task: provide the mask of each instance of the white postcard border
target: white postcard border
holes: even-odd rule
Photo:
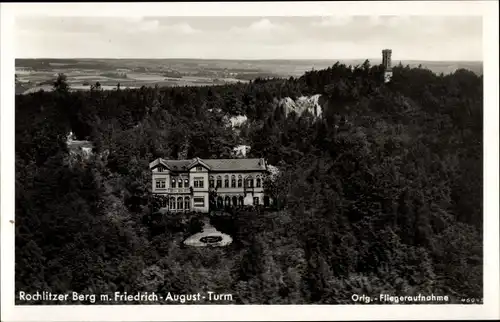
[[[2,320],[7,321],[136,321],[153,320],[158,321],[173,320],[177,321],[302,320],[361,320],[404,319],[486,319],[499,317],[499,265],[498,152],[498,66],[498,7],[495,1],[469,1],[353,2],[300,2],[198,3],[38,3],[1,4],[0,14],[1,64],[1,112],[0,116],[1,164],[1,287]],[[14,306],[14,159],[14,57],[14,20],[17,15],[56,16],[159,16],[163,15],[188,16],[291,16],[366,15],[481,15],[483,19],[484,84],[485,92],[484,117],[484,237],[484,305],[355,305],[289,305],[285,306],[273,305],[209,305],[195,306],[191,305],[145,306]]]

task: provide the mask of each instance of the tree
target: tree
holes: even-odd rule
[[[96,82],[95,85],[91,85],[91,91],[99,91],[101,90],[101,86],[100,82]]]
[[[69,90],[69,86],[67,82],[67,77],[65,74],[61,73],[59,73],[53,85],[55,90],[58,92],[68,92]]]
[[[380,79],[381,68],[366,63],[355,68],[338,63],[326,69],[310,71],[298,78],[283,79],[264,77],[250,83],[200,87],[144,87],[129,90],[99,91],[100,84],[92,85],[92,91],[69,91],[65,76],[59,75],[54,91],[16,96],[16,203],[16,290],[109,292],[139,289],[188,293],[205,289],[237,294],[237,303],[263,304],[345,303],[353,293],[438,294],[482,297],[482,279],[482,160],[483,78],[462,69],[448,75],[437,75],[427,69],[395,66],[392,84],[386,85]],[[234,239],[231,247],[202,251],[181,245],[184,239],[202,228],[198,217],[184,213],[164,215],[154,212],[169,199],[151,196],[151,175],[148,164],[157,157],[173,159],[182,151],[185,157],[228,158],[235,144],[251,145],[250,157],[262,157],[279,169],[278,174],[264,180],[264,191],[278,203],[277,209],[236,209],[227,217],[211,218],[211,224]],[[321,93],[322,118],[283,112],[278,103],[282,97],[296,98]],[[68,150],[66,139],[69,132],[92,141],[92,157],[82,158]],[[239,114],[248,116],[244,131],[238,133],[226,125],[228,117]],[[210,191],[210,209],[214,208],[217,191]]]

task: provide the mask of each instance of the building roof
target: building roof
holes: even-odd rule
[[[160,164],[164,165],[168,169],[174,171],[187,171],[196,165],[200,165],[205,167],[212,171],[226,172],[239,171],[263,171],[267,170],[267,165],[264,159],[260,158],[246,159],[248,158],[228,159],[203,159],[197,158],[186,160],[168,160],[159,158],[150,163],[150,167],[151,169]]]

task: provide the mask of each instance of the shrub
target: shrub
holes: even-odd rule
[[[194,215],[194,216],[191,217],[188,223],[187,229],[187,233],[190,235],[193,235],[202,231],[204,225],[199,216]]]

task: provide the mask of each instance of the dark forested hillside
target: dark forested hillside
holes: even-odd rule
[[[457,303],[462,298],[482,298],[483,246],[482,161],[483,77],[463,69],[449,75],[437,75],[426,69],[397,66],[391,83],[383,84],[381,67],[366,64],[353,68],[340,64],[291,79],[258,79],[250,83],[207,87],[149,88],[103,91],[96,85],[91,92],[69,92],[63,76],[55,84],[57,90],[16,96],[16,291],[86,292],[90,293],[154,291],[161,292],[195,293],[204,290],[232,294],[236,303],[276,304],[351,303],[352,293],[407,295],[450,295]],[[234,213],[224,225],[235,241],[230,247],[213,249],[187,248],[180,243],[190,232],[189,218],[179,215],[150,220],[154,207],[150,193],[149,162],[158,157],[175,158],[186,153],[188,158],[228,158],[235,144],[250,144],[252,157],[263,157],[281,170],[276,180],[267,182],[267,189],[278,201],[278,210]],[[277,98],[322,94],[325,100],[322,118],[316,119],[308,113],[286,115],[274,103]],[[69,154],[65,138],[71,130],[79,140],[90,140],[95,147],[90,159]],[[239,134],[225,124],[225,115],[246,115],[248,120]]]

